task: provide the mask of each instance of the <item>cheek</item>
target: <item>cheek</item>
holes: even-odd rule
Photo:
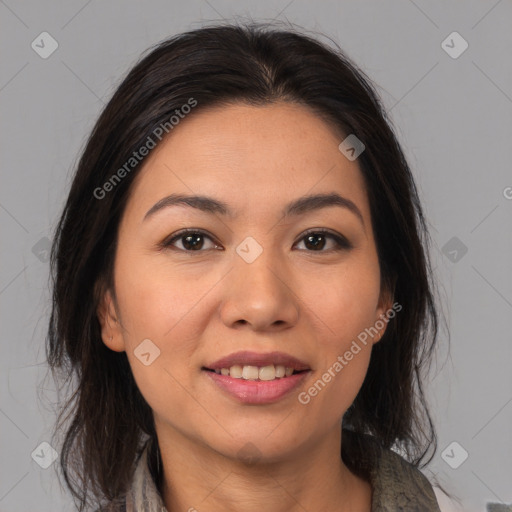
[[[143,258],[139,258],[140,264],[135,265],[133,259],[126,256],[119,259],[116,268],[116,290],[126,332],[130,343],[136,342],[141,336],[161,340],[175,337],[171,334],[180,329],[183,322],[198,305],[202,296],[209,288],[213,287],[216,281],[213,275],[201,277],[197,269],[186,269],[185,267],[171,268],[168,263],[154,260],[145,265]]]
[[[313,313],[321,320],[323,335],[318,336],[318,341],[323,344],[327,353],[331,353],[330,348],[334,348],[340,353],[344,352],[359,335],[374,324],[377,319],[377,309],[379,304],[380,288],[380,274],[378,264],[373,258],[368,257],[364,259],[355,257],[326,278],[312,276],[303,283],[303,295]]]
[[[152,272],[125,273],[125,278],[118,283],[118,298],[123,320],[125,348],[134,378],[141,393],[154,412],[163,411],[170,417],[179,417],[183,414],[187,415],[191,404],[190,397],[185,390],[193,393],[193,377],[189,363],[196,347],[199,336],[200,308],[194,308],[202,294],[197,282],[185,283],[171,279],[166,274],[156,271],[154,266]],[[147,347],[143,352],[141,346]],[[149,353],[149,357],[142,355]]]
[[[375,323],[380,291],[380,275],[377,265],[359,264],[347,265],[331,276],[328,281],[312,276],[308,287],[308,280],[304,280],[304,290],[303,295],[311,311],[310,318],[315,319],[317,332],[315,336],[320,363],[313,386],[305,390],[310,400],[309,406],[319,414],[336,418],[342,415],[352,403],[364,381],[371,355],[372,337],[369,333],[376,334],[370,329]],[[319,287],[318,282],[325,283]]]
[[[208,301],[206,297],[202,299],[206,292],[214,287],[221,277],[209,275],[201,276],[197,269],[174,268],[171,273],[169,265],[153,261],[145,266],[143,258],[138,258],[137,263],[126,255],[116,261],[116,291],[122,319],[125,348],[134,377],[141,392],[146,400],[155,411],[166,410],[171,414],[181,414],[190,406],[186,400],[190,398],[183,388],[193,391],[195,373],[200,369],[190,367],[190,363],[201,339],[201,335],[211,312],[205,310]],[[140,346],[144,339],[152,342],[144,342],[148,347],[150,365],[145,365],[137,355],[141,354]]]

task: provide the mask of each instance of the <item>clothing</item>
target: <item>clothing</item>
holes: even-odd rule
[[[371,512],[441,512],[431,484],[421,471],[392,450],[380,449],[377,462],[371,469],[370,481],[373,491]],[[156,486],[147,464],[148,445],[146,445],[137,463],[131,486],[126,498],[126,503],[115,509],[115,512],[168,512],[164,505],[160,494]]]

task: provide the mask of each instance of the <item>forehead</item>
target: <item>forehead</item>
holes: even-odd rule
[[[200,110],[200,104],[193,114],[183,120],[149,155],[133,184],[129,207],[146,210],[163,197],[174,192],[212,196],[230,204],[237,215],[247,212],[252,214],[279,207],[297,197],[307,194],[337,192],[351,199],[368,216],[368,208],[364,180],[356,160],[351,162],[337,149],[344,136],[304,105],[280,102],[263,106],[237,104]]]

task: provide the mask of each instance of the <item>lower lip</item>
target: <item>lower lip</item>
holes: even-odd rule
[[[311,371],[306,371],[270,381],[251,380],[239,379],[226,376],[209,371],[203,370],[212,380],[217,386],[241,402],[248,404],[266,404],[275,402],[285,397],[286,395],[299,386]]]

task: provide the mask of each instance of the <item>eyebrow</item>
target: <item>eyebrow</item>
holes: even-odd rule
[[[301,197],[287,204],[281,213],[283,217],[296,216],[328,207],[337,206],[347,209],[357,216],[364,227],[365,226],[362,213],[353,201],[338,194],[334,193],[309,195]],[[143,220],[152,216],[157,212],[169,207],[176,206],[186,206],[211,214],[217,214],[234,218],[236,215],[225,202],[207,196],[199,195],[172,194],[163,198],[153,205],[146,213]]]

